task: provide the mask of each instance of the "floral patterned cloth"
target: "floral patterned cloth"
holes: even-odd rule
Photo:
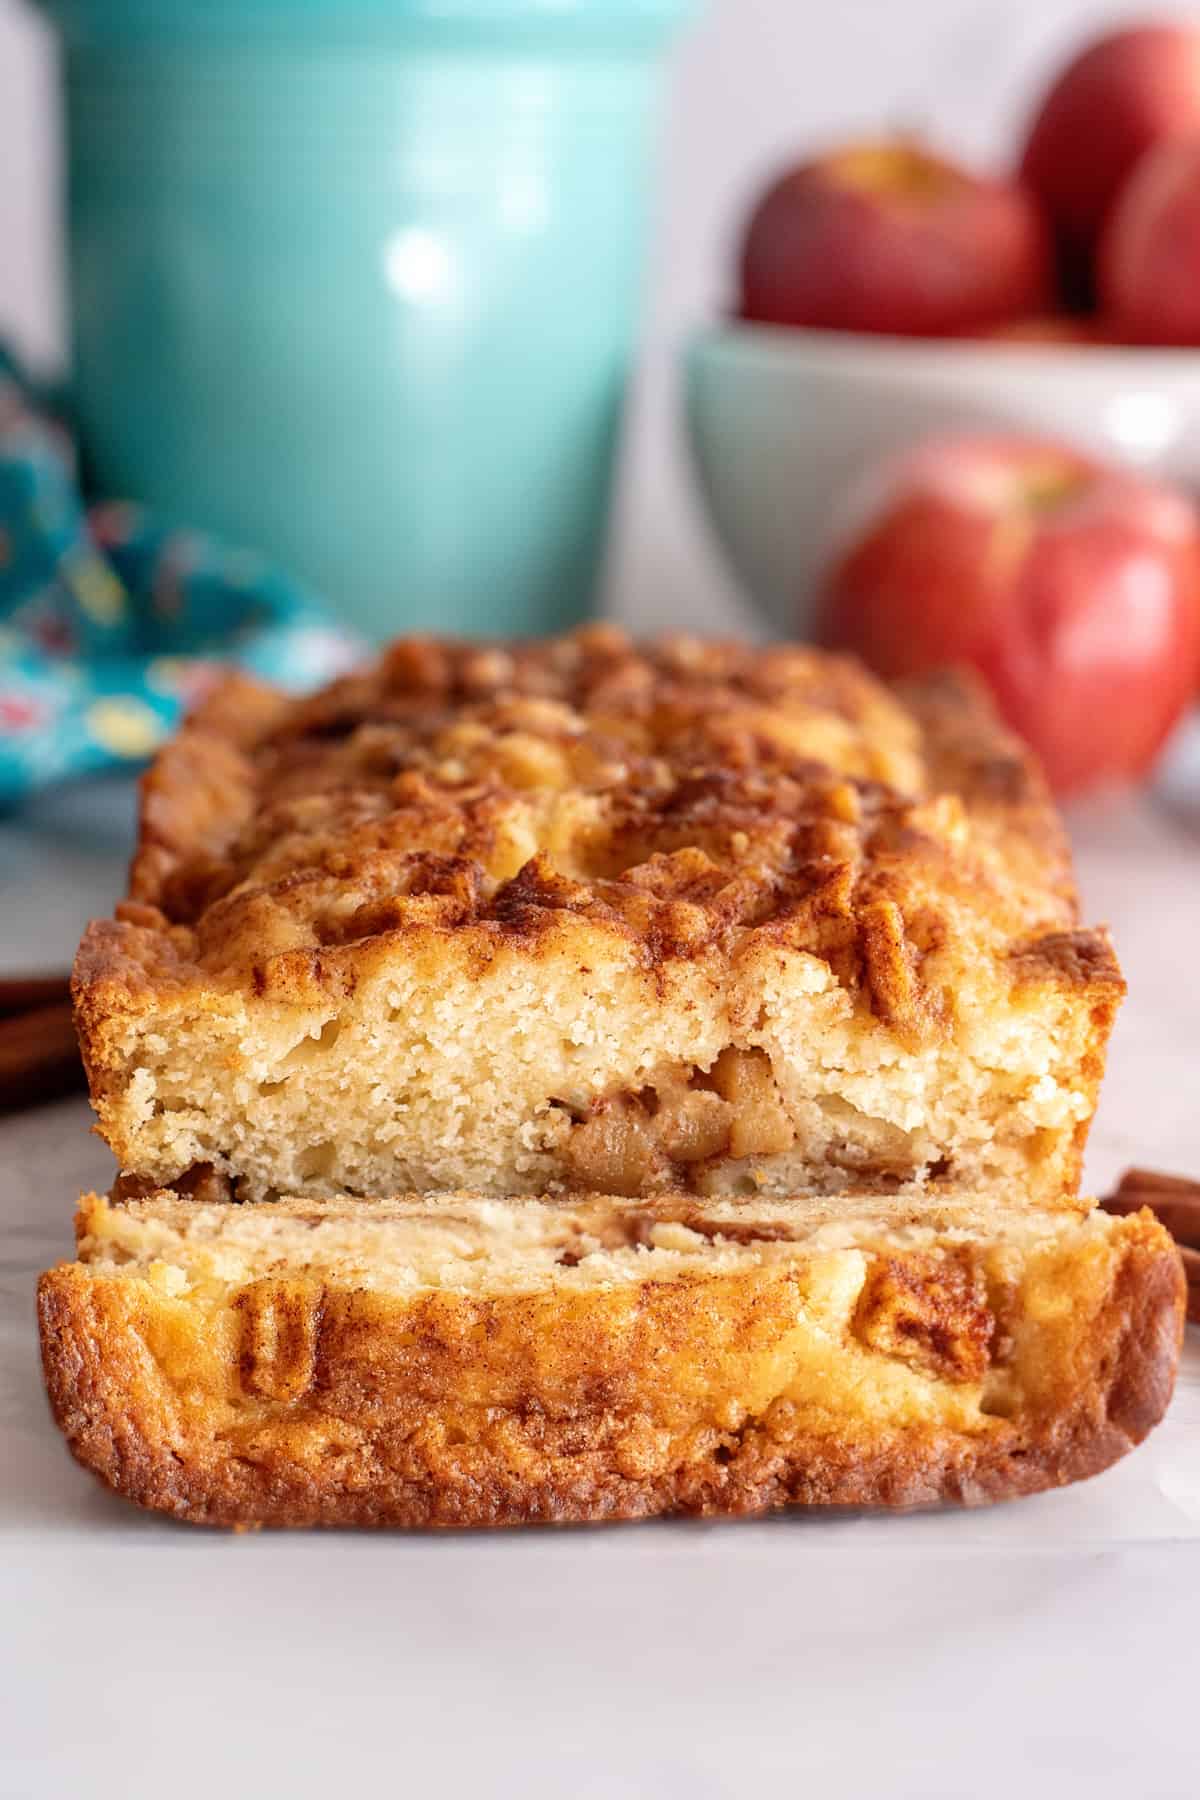
[[[230,662],[287,687],[309,687],[351,665],[363,647],[297,584],[254,554],[223,547],[195,533],[163,530],[141,507],[120,503],[86,507],[78,484],[70,432],[38,399],[10,357],[0,350],[0,809],[14,807],[31,790],[53,781],[143,760],[175,728],[182,714]]]

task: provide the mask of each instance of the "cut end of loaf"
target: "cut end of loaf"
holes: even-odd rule
[[[892,693],[851,662],[796,645],[758,649],[679,636],[640,646],[608,626],[557,640],[504,647],[403,639],[365,670],[301,702],[236,686],[215,697],[162,753],[147,778],[130,898],[84,938],[74,979],[79,1025],[100,1127],[126,1172],[168,1186],[209,1168],[240,1198],[464,1189],[514,1196],[554,1188],[633,1194],[838,1192],[860,1187],[996,1186],[1043,1200],[1074,1186],[1122,981],[1104,933],[1079,928],[1065,838],[1039,771],[970,685],[947,677]]]

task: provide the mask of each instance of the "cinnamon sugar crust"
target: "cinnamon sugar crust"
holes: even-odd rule
[[[891,693],[851,662],[799,647],[750,648],[678,637],[639,647],[608,626],[547,643],[496,647],[402,639],[373,666],[302,702],[238,681],[228,682],[160,755],[144,782],[141,833],[126,903],[87,931],[75,969],[77,1016],[99,1125],[125,1171],[154,1184],[212,1176],[240,1196],[471,1189],[500,1195],[554,1188],[747,1194],[1003,1182],[1035,1199],[1074,1189],[1122,981],[1105,934],[1079,926],[1066,842],[1039,774],[972,685],[949,676]]]

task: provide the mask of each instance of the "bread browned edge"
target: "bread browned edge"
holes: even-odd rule
[[[586,1408],[556,1419],[541,1403],[537,1354],[546,1337],[546,1295],[483,1301],[439,1294],[418,1301],[400,1338],[373,1319],[370,1295],[288,1283],[282,1329],[292,1345],[306,1344],[308,1395],[332,1399],[331,1417],[367,1428],[367,1441],[317,1474],[289,1451],[287,1395],[265,1408],[252,1458],[171,1430],[173,1396],[138,1330],[136,1284],[96,1280],[80,1265],[62,1265],[40,1278],[38,1304],[45,1380],[53,1413],[76,1459],[116,1492],[140,1506],[195,1523],[226,1526],[487,1527],[537,1522],[580,1523],[674,1515],[747,1515],[790,1506],[904,1509],[942,1503],[973,1505],[1028,1495],[1098,1474],[1140,1442],[1161,1419],[1171,1397],[1183,1332],[1185,1287],[1177,1250],[1148,1212],[1120,1222],[1121,1248],[1105,1296],[1085,1328],[1058,1347],[1051,1402],[1042,1401],[1012,1426],[985,1437],[926,1426],[856,1436],[853,1418],[819,1431],[797,1419],[752,1420],[684,1468],[646,1477],[612,1439],[608,1426],[613,1403],[637,1406],[638,1383],[653,1383],[654,1372],[632,1356],[624,1395],[598,1376]],[[479,1376],[481,1342],[510,1398],[503,1412],[505,1456],[459,1457],[451,1431],[430,1455],[419,1425],[453,1400],[463,1379]],[[675,1343],[694,1315],[696,1278],[636,1285],[634,1304],[658,1342]],[[586,1306],[554,1315],[555,1353],[586,1372],[593,1319]],[[399,1374],[406,1390],[402,1407],[379,1399]],[[770,1293],[748,1288],[746,1316],[771,1303]],[[571,1459],[582,1473],[559,1471]]]

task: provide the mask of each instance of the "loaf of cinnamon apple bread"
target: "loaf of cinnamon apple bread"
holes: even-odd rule
[[[949,677],[891,693],[854,664],[801,647],[750,648],[677,637],[640,647],[608,627],[545,643],[502,647],[401,640],[367,670],[302,701],[235,681],[221,689],[160,755],[144,783],[141,834],[127,901],[86,934],[74,976],[78,1021],[100,1130],[135,1181],[239,1198],[469,1189],[491,1195],[588,1190],[634,1196],[681,1190],[704,1196],[999,1185],[1036,1203],[1074,1189],[1122,981],[1104,933],[1080,927],[1063,834],[1039,774],[972,687]]]

